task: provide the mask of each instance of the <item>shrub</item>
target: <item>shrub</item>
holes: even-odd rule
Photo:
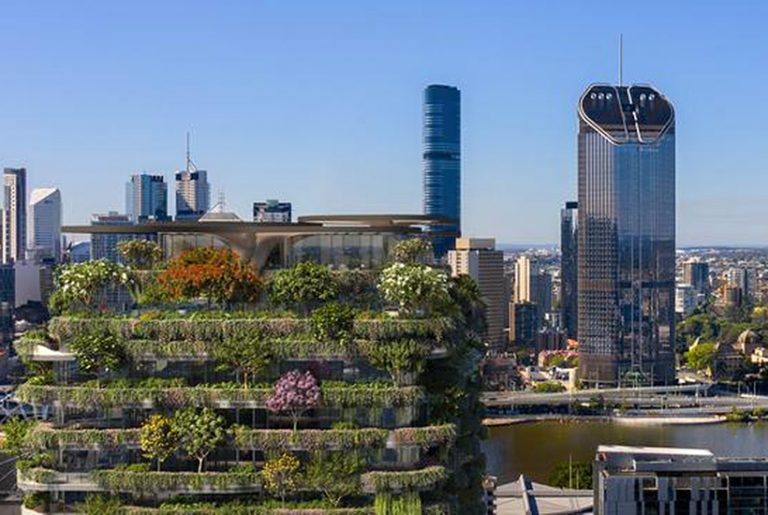
[[[122,515],[124,510],[119,498],[97,494],[91,494],[85,497],[85,501],[77,506],[77,513],[82,513],[86,515]]]
[[[431,351],[430,347],[418,341],[410,339],[391,341],[367,341],[359,343],[362,352],[373,367],[385,370],[390,374],[394,382],[403,385],[404,374],[410,372],[416,374],[421,372]]]
[[[50,301],[50,306],[53,312],[65,312],[77,309],[106,309],[106,300],[103,296],[107,287],[122,286],[132,289],[135,284],[135,280],[129,270],[122,265],[102,259],[94,261],[64,265],[58,269],[55,279],[55,290]]]
[[[339,506],[343,498],[357,493],[360,489],[360,475],[364,469],[365,462],[355,453],[333,452],[331,453],[315,453],[306,468],[306,482],[310,488],[321,491],[333,506]]]
[[[539,383],[534,386],[534,392],[539,393],[557,393],[562,392],[566,390],[565,386],[559,383],[550,381],[544,381],[546,382]]]
[[[48,507],[51,497],[49,492],[31,492],[24,494],[22,503],[24,507],[29,510],[34,510],[41,507],[44,512],[48,512]]]
[[[243,385],[248,389],[249,383],[249,378],[257,375],[268,368],[273,363],[272,343],[258,334],[249,338],[227,338],[213,347],[213,356],[225,366],[234,368],[243,374]]]
[[[7,453],[20,459],[27,457],[29,450],[27,444],[27,440],[30,433],[38,422],[25,420],[15,417],[8,419],[2,426],[2,430],[5,436],[2,442],[2,447]]]
[[[562,488],[587,489],[592,489],[592,464],[589,462],[562,462],[557,465],[549,476],[548,483],[551,486]]]
[[[72,351],[76,356],[79,368],[85,372],[99,377],[119,369],[123,366],[126,360],[123,343],[116,335],[105,332],[84,332],[75,336],[71,341],[70,346]]]
[[[289,269],[281,270],[275,273],[269,287],[271,300],[275,303],[295,306],[305,310],[318,304],[336,299],[339,294],[338,284],[333,274],[327,266],[309,262],[301,262]]]
[[[331,340],[340,342],[344,344],[348,343],[353,339],[354,323],[356,314],[355,309],[347,305],[335,303],[328,303],[314,310],[311,316],[313,337],[321,341]]]

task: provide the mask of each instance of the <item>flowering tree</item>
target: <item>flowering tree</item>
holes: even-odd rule
[[[296,431],[299,417],[307,410],[318,406],[320,401],[320,388],[314,376],[309,371],[302,373],[297,370],[294,370],[285,374],[277,381],[272,394],[266,401],[266,407],[273,412],[280,412],[284,411],[290,413],[293,420],[293,430]]]
[[[244,302],[255,302],[259,297],[262,283],[255,270],[248,264],[242,262],[234,252],[229,249],[221,249],[207,247],[192,249],[184,252],[178,257],[169,261],[167,267],[158,277],[160,283],[169,297],[176,300],[202,297],[211,302],[223,303]]]
[[[395,261],[406,264],[428,264],[434,260],[433,248],[430,242],[422,238],[410,238],[401,241],[396,244],[393,249],[393,256]]]
[[[380,292],[386,301],[397,304],[401,312],[409,314],[414,314],[418,312],[427,312],[450,302],[449,283],[446,273],[440,270],[427,266],[400,263],[399,262],[391,265],[383,270],[380,276],[378,286]]]
[[[294,455],[287,453],[283,453],[280,457],[271,459],[265,463],[262,471],[262,475],[265,486],[269,492],[280,496],[282,504],[285,505],[285,498],[286,494],[296,489],[300,480],[300,462]]]
[[[51,304],[55,311],[64,311],[79,307],[87,309],[104,308],[103,296],[107,287],[114,286],[123,286],[131,290],[135,284],[135,280],[129,269],[122,265],[103,259],[71,264],[60,267],[55,279],[56,289],[51,300]]]
[[[178,436],[171,419],[161,414],[154,414],[144,423],[140,430],[140,445],[145,457],[156,460],[158,473],[161,469],[161,464],[173,455],[178,446]]]

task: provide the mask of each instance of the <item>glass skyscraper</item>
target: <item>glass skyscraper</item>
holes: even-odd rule
[[[152,175],[143,173],[131,175],[131,181],[126,184],[126,213],[135,224],[149,219],[160,220],[168,220],[167,186],[162,175]]]
[[[428,85],[424,92],[423,121],[423,170],[424,214],[450,217],[455,220],[456,224],[441,226],[434,226],[429,229],[434,232],[432,239],[436,257],[441,258],[450,250],[454,248],[454,238],[460,234],[461,204],[461,136],[460,93],[459,88],[443,85]]]
[[[562,326],[568,338],[577,339],[577,322],[578,270],[577,266],[578,262],[577,253],[578,246],[577,242],[578,234],[578,202],[568,201],[561,211],[561,285],[560,289],[561,301]]]
[[[593,85],[588,88],[579,100],[578,169],[578,337],[581,352],[579,375],[583,382],[606,384],[668,383],[674,381],[675,219],[675,130],[673,105],[660,93],[650,86],[625,86]]]

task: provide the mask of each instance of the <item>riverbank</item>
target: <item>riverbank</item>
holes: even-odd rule
[[[487,427],[499,427],[547,421],[564,423],[579,422],[610,422],[623,425],[638,426],[689,425],[706,425],[723,423],[728,421],[727,416],[690,416],[686,417],[676,416],[621,416],[568,415],[550,414],[530,415],[508,416],[490,417],[483,419],[483,425]]]

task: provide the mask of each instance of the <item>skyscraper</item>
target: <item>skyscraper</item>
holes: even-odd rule
[[[538,265],[527,256],[523,255],[518,257],[515,263],[514,300],[515,303],[533,302],[534,293],[531,287],[531,276],[539,273]]]
[[[441,258],[454,246],[454,236],[460,235],[461,227],[461,133],[460,92],[458,88],[444,85],[428,85],[424,93],[423,120],[423,203],[425,214],[450,217],[455,220],[455,224],[430,227],[435,233],[432,240],[436,257]]]
[[[578,167],[578,337],[581,352],[579,374],[585,383],[618,383],[631,377],[635,382],[639,378],[650,383],[666,383],[674,381],[675,293],[675,127],[673,106],[660,92],[649,86],[626,86],[592,85],[586,89],[579,102]]]
[[[504,313],[509,300],[505,298],[503,252],[495,249],[495,240],[491,238],[461,238],[456,240],[456,249],[448,252],[448,260],[453,276],[466,275],[470,276],[477,284],[485,304],[487,328],[486,334],[487,342],[493,347],[498,349],[503,345]]]
[[[197,220],[209,210],[210,206],[210,189],[207,177],[207,172],[204,170],[189,170],[179,171],[175,174],[176,188],[176,220]]]
[[[565,206],[561,211],[561,286],[560,290],[561,296],[561,304],[562,324],[567,338],[577,339],[577,331],[578,269],[577,246],[578,230],[578,202],[566,202]]]
[[[168,219],[167,185],[161,175],[142,174],[133,174],[126,186],[126,213],[134,223],[147,219],[162,220]]]
[[[61,259],[61,239],[62,211],[61,195],[58,188],[39,188],[32,190],[30,197],[30,220],[29,229],[30,249],[36,259],[48,259],[57,262]]]
[[[4,168],[4,198],[2,231],[3,253],[3,263],[12,263],[24,259],[26,250],[27,222],[26,168]]]

